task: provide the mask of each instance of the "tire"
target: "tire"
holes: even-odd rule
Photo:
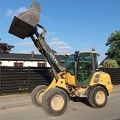
[[[97,86],[92,89],[91,90],[89,93],[88,98],[88,100],[91,106],[95,108],[99,108],[104,107],[107,102],[107,91],[101,86]]]
[[[42,107],[42,101],[43,95],[42,94],[45,90],[47,87],[46,85],[40,85],[36,87],[32,90],[31,97],[32,103],[37,107]]]
[[[68,103],[69,98],[68,97],[68,96],[65,91],[59,88],[52,88],[54,89],[50,89],[43,97],[42,104],[43,109],[46,113],[46,114],[54,116],[58,116],[62,114],[66,111]]]

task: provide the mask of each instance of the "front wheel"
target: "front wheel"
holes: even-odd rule
[[[31,96],[32,102],[36,107],[41,107],[42,105],[43,92],[44,92],[47,87],[46,85],[40,85],[36,87],[32,90]]]
[[[95,108],[99,108],[104,107],[107,102],[107,91],[101,86],[97,86],[95,87],[89,92],[88,99],[91,106]]]
[[[48,115],[57,116],[58,116],[62,114],[66,111],[68,102],[68,96],[65,91],[59,88],[52,88],[54,89],[50,89],[43,97],[42,104],[42,106],[44,110]]]

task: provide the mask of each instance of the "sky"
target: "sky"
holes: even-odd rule
[[[41,10],[41,12],[39,24],[45,27],[47,31],[46,36],[46,41],[51,48],[52,49],[56,51],[59,55],[63,55],[68,53],[71,54],[75,52],[76,50],[79,51],[91,51],[92,47],[95,47],[96,53],[97,51],[100,55],[99,60],[101,61],[105,58],[105,54],[107,51],[109,47],[105,45],[110,34],[118,30],[120,30],[120,0],[35,0],[40,4]],[[16,46],[11,51],[11,53],[31,53],[32,50],[36,53],[34,54],[39,54],[31,39],[29,38],[21,39],[13,35],[8,33],[8,31],[14,16],[16,16],[20,13],[28,9],[31,5],[34,0],[0,0],[0,36],[1,42],[7,43],[10,45]]]

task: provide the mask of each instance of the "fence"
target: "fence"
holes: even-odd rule
[[[38,85],[43,85],[41,84],[48,85],[51,83],[51,82],[53,78],[53,75],[50,68],[45,68],[29,67],[21,67],[23,68],[10,67],[0,66],[0,94],[16,93],[25,92],[31,92],[32,89]],[[112,82],[115,86],[115,84],[120,84],[120,69],[118,68],[101,68],[100,70],[104,71],[110,74],[112,81]]]
[[[120,68],[101,68],[99,69],[109,74],[111,78],[113,84],[115,85],[120,84]]]
[[[8,67],[0,66],[0,94],[16,93],[25,92],[29,92],[35,87],[42,84],[47,85],[51,83],[53,77],[51,71],[51,69],[49,68],[45,68],[29,67],[18,68],[12,67]]]

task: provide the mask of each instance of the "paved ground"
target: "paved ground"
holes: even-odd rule
[[[30,94],[13,94],[15,95],[10,95],[0,96],[0,109],[4,109],[14,107],[23,106],[32,104],[31,99],[31,98]]]
[[[0,109],[4,109],[14,107],[24,106],[31,105],[32,104],[31,99],[31,95],[29,94],[16,94],[12,95],[8,95],[0,96]],[[110,94],[120,93],[120,85],[115,85],[112,93]]]

